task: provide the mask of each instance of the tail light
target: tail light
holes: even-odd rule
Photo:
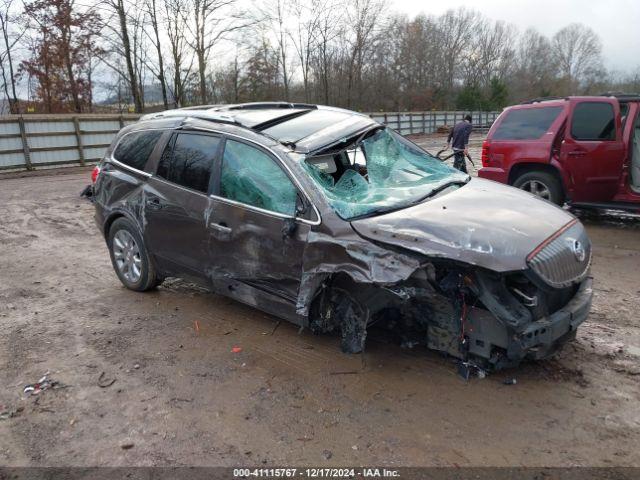
[[[484,140],[482,144],[481,157],[481,159],[483,167],[488,167],[490,163],[490,159],[489,155],[490,149],[490,143],[488,140]]]
[[[96,182],[101,170],[99,165],[96,165],[92,171],[91,176],[91,181],[94,186]]]

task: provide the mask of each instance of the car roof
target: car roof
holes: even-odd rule
[[[366,115],[352,111],[328,106],[307,104],[280,102],[262,102],[228,105],[207,105],[182,109],[169,110],[143,116],[139,121],[146,124],[164,122],[167,126],[172,122],[174,128],[181,127],[211,128],[213,123],[217,129],[235,127],[235,134],[257,136],[267,143],[279,142],[298,152],[305,153],[314,151],[379,124]]]

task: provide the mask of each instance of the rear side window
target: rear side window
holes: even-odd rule
[[[493,135],[491,139],[498,140],[529,140],[538,139],[547,132],[553,122],[558,116],[563,107],[558,106],[547,107],[520,109],[509,110]]]
[[[267,153],[243,143],[227,139],[223,158],[220,185],[220,193],[223,197],[256,207],[275,212],[288,215],[294,215],[297,196],[297,190],[285,173]]]
[[[171,182],[207,194],[214,159],[220,143],[220,138],[208,135],[188,134],[179,134],[170,142],[162,156],[157,169],[157,175]]]
[[[572,120],[571,133],[572,138],[576,140],[615,140],[615,120],[613,107],[610,103],[596,102],[583,102],[577,104],[575,107]]]
[[[139,170],[144,170],[145,165],[158,140],[164,131],[158,130],[133,132],[124,136],[119,142],[113,156],[116,160],[126,165]]]

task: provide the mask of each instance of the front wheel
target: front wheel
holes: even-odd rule
[[[538,171],[532,171],[524,174],[517,178],[513,184],[514,187],[521,189],[560,206],[564,204],[564,194],[562,186],[557,177],[550,173]]]
[[[135,291],[146,291],[154,288],[163,281],[157,276],[155,267],[149,256],[141,236],[134,224],[126,218],[119,218],[110,226],[108,238],[108,245],[112,264],[117,275],[124,286]]]

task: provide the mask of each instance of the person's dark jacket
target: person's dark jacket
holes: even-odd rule
[[[472,130],[472,124],[467,121],[461,121],[454,126],[447,139],[447,143],[452,142],[452,148],[455,150],[463,150],[468,146],[470,134]]]

